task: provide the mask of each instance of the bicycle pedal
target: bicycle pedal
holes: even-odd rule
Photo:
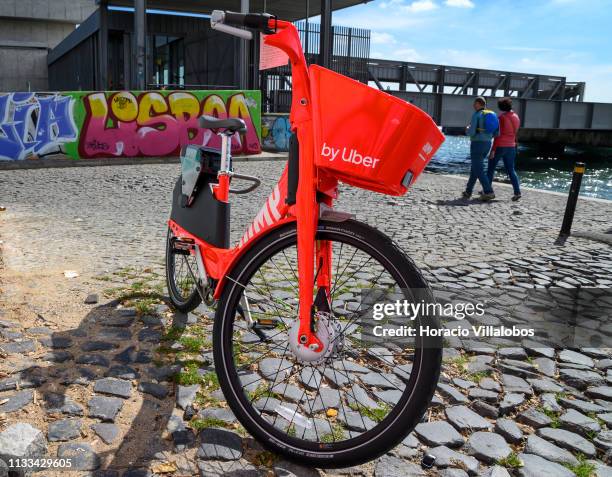
[[[255,329],[262,330],[268,330],[276,328],[276,327],[280,320],[272,318],[267,318],[265,319],[260,319],[253,324],[253,328]]]

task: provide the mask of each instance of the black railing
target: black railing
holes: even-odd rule
[[[330,69],[359,81],[367,83],[368,79],[368,63],[370,47],[370,30],[339,26],[332,26],[332,39],[333,53]],[[262,109],[266,112],[288,112],[290,108],[292,83],[291,82],[291,69],[289,65],[281,67],[265,70],[260,73],[260,85],[262,92]],[[308,64],[317,63],[319,58],[320,24],[299,21],[294,24],[298,29]]]

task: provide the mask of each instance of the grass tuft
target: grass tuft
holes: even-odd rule
[[[516,469],[524,466],[523,462],[521,461],[516,453],[512,452],[506,457],[497,461],[498,464],[506,468],[511,469]]]
[[[203,377],[199,373],[199,368],[197,364],[193,363],[187,363],[180,372],[175,375],[175,383],[186,386],[197,384],[201,384]]]
[[[478,384],[483,379],[490,376],[491,374],[491,370],[484,370],[486,371],[482,371],[468,374],[465,377],[466,380],[470,380]]]
[[[386,405],[381,405],[377,408],[369,408],[355,403],[351,403],[349,407],[376,422],[380,422],[389,414],[390,408]]]
[[[340,441],[345,439],[344,431],[341,426],[337,423],[332,425],[332,432],[325,434],[321,436],[321,442],[327,443],[331,443]]]
[[[560,413],[552,410],[541,407],[539,407],[538,410],[543,413],[550,419],[551,419],[550,427],[555,428],[559,428],[561,424],[559,417]]]
[[[566,468],[570,470],[578,477],[591,477],[595,475],[596,466],[586,460],[585,456],[579,453],[576,457],[579,463],[574,465],[568,464],[564,464]]]
[[[197,432],[199,432],[204,429],[212,427],[220,427],[225,428],[229,427],[228,423],[220,419],[212,417],[205,418],[195,418],[190,421],[190,427]]]

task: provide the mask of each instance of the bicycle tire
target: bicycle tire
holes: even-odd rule
[[[435,339],[436,346],[421,347],[416,354],[410,378],[400,401],[401,407],[390,411],[386,418],[374,428],[375,432],[363,440],[369,431],[356,438],[343,441],[349,443],[354,440],[354,445],[346,444],[344,449],[339,445],[314,443],[279,433],[277,429],[269,425],[247,401],[235,366],[233,352],[233,324],[239,313],[237,309],[243,287],[241,283],[256,272],[266,259],[285,247],[296,244],[297,232],[295,222],[277,228],[256,242],[230,272],[217,308],[213,332],[213,349],[215,366],[221,388],[229,406],[245,429],[267,448],[289,459],[306,465],[326,468],[351,466],[369,461],[385,453],[398,444],[411,432],[421,419],[430,403],[437,385],[442,359],[442,340]],[[429,286],[417,267],[386,235],[368,225],[352,220],[342,222],[319,222],[316,240],[335,240],[357,245],[375,254],[386,263],[405,287],[419,288],[431,293]],[[385,423],[388,417],[391,421]]]

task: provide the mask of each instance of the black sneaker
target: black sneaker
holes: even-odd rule
[[[467,199],[471,198],[471,195],[473,194],[466,192],[468,191],[464,191],[463,193],[462,191],[462,197],[463,199]]]
[[[521,193],[517,193],[519,194],[514,194],[511,200],[514,201],[518,201],[521,197],[522,196]]]
[[[495,194],[493,193],[484,193],[480,196],[480,200],[485,201],[489,201],[495,199]]]

